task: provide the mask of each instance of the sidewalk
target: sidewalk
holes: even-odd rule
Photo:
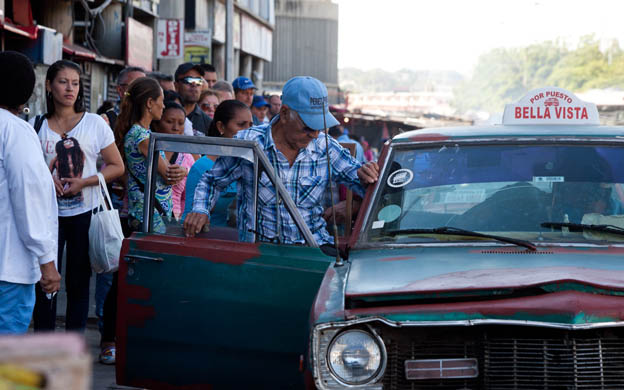
[[[132,388],[116,385],[115,378],[115,365],[106,365],[99,363],[99,356],[100,350],[99,346],[100,340],[100,335],[97,323],[98,320],[95,314],[95,273],[93,273],[90,283],[90,299],[89,316],[85,336],[85,340],[87,347],[91,354],[93,364],[92,375],[92,389],[97,390],[122,389],[127,390]],[[64,283],[62,283],[57,300],[57,332],[63,332],[65,327],[66,299],[66,293],[64,287]]]

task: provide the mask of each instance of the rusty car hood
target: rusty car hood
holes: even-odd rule
[[[624,320],[624,309],[619,309],[624,303],[624,247],[540,247],[536,253],[514,247],[426,247],[374,250],[358,250],[351,253],[351,265],[345,288],[345,318],[380,315],[396,320],[433,320],[498,318],[577,323]]]

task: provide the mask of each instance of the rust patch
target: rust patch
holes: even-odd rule
[[[316,323],[322,313],[326,311],[327,306],[331,293],[331,284],[336,274],[335,270],[331,265],[327,270],[323,280],[319,288],[315,302],[312,312],[312,323]]]
[[[185,256],[197,258],[216,263],[223,263],[233,265],[241,265],[249,260],[260,256],[259,243],[248,243],[199,238],[190,238],[159,235],[146,235],[132,240],[138,250],[172,255],[177,256]]]
[[[414,256],[394,256],[396,257],[392,257],[382,258],[378,260],[380,261],[397,261],[410,260],[414,260],[417,258]]]
[[[437,133],[429,133],[425,134],[417,134],[409,138],[412,141],[445,141],[451,139],[448,136]]]
[[[606,296],[574,291],[564,291],[529,297],[504,299],[493,301],[483,301],[452,303],[392,306],[346,310],[347,317],[390,314],[433,313],[451,313],[480,314],[495,317],[511,317],[515,314],[522,313],[537,315],[563,314],[574,315],[581,313],[603,317],[608,317],[615,321],[624,320],[624,297]]]

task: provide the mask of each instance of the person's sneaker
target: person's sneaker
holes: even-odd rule
[[[115,360],[116,350],[115,346],[108,346],[103,348],[102,349],[99,358],[100,363],[107,365],[111,365],[115,364],[116,358]]]

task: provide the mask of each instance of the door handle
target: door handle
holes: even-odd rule
[[[162,262],[165,260],[161,257],[154,257],[135,255],[128,255],[124,257],[124,261],[131,263],[135,263],[139,261],[147,261]]]

